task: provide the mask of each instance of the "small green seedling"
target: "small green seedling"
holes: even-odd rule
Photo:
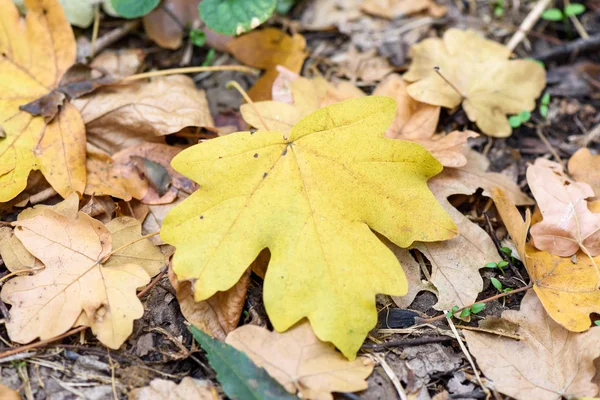
[[[595,322],[594,320],[594,323],[596,326],[600,326],[600,320],[596,320]]]
[[[214,48],[210,48],[206,56],[206,58],[202,64],[203,67],[209,66],[213,64],[215,56],[216,53]]]
[[[540,101],[539,111],[540,115],[544,118],[547,118],[550,100],[550,95],[549,93],[545,93],[542,97]]]
[[[487,268],[494,269],[498,268],[503,276],[504,274],[504,267],[508,266],[508,262],[503,260],[504,261],[497,262],[499,263],[493,262],[488,263],[484,266]]]
[[[511,289],[513,288],[504,288],[501,282],[497,279],[493,277],[491,278],[490,278],[492,285],[501,293],[507,293],[513,290]],[[505,304],[505,298],[503,298],[503,307]]]
[[[499,18],[503,17],[504,13],[504,0],[497,0],[494,7],[494,15]]]
[[[461,318],[466,318],[473,314],[474,315],[480,313],[485,307],[485,303],[476,303],[471,306],[472,307],[467,307],[462,310],[459,316]],[[450,318],[455,314],[457,313],[460,308],[458,306],[454,306],[451,311],[447,312],[446,315],[449,319]]]
[[[202,30],[198,29],[192,29],[189,34],[191,41],[195,46],[200,47],[204,46],[206,43],[206,35]]]
[[[452,317],[460,308],[457,306],[453,306],[451,310],[446,313],[446,315],[448,318],[452,318]]]
[[[520,126],[531,118],[531,113],[528,111],[521,111],[518,115],[514,115],[509,117],[509,123],[512,128],[516,128]]]
[[[545,10],[542,15],[542,19],[550,21],[562,21],[567,22],[568,17],[575,16],[582,14],[586,9],[584,5],[579,3],[573,3],[566,6],[563,10],[556,8],[552,8]]]

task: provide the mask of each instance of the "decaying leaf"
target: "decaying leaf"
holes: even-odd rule
[[[18,393],[18,392],[2,384],[0,384],[0,397],[4,400],[21,400],[21,396]]]
[[[6,137],[0,140],[0,202],[8,201],[18,195],[26,186],[29,173],[33,170],[40,169],[45,177],[55,190],[64,197],[75,191],[83,192],[86,180],[85,163],[85,128],[79,112],[67,101],[63,102],[60,111],[47,125],[42,116],[34,116],[20,108],[25,105],[51,94],[58,86],[62,76],[75,61],[76,46],[72,30],[57,0],[30,0],[26,2],[28,11],[25,23],[21,22],[18,10],[10,0],[0,0],[0,26],[4,27],[0,47],[0,125]]]
[[[260,252],[268,247],[272,255],[264,285],[264,302],[271,321],[278,331],[284,331],[306,316],[317,334],[323,340],[333,342],[347,357],[354,358],[367,333],[376,324],[375,293],[398,295],[406,293],[405,277],[394,255],[371,232],[370,227],[404,248],[416,241],[444,240],[455,236],[455,226],[426,187],[426,179],[441,171],[441,165],[420,145],[388,139],[382,136],[395,114],[395,101],[385,97],[368,97],[342,102],[320,110],[301,120],[288,135],[272,131],[240,132],[211,140],[185,150],[173,160],[173,167],[200,184],[199,190],[170,212],[163,224],[160,238],[178,248],[172,263],[179,280],[194,279],[195,299],[199,301],[232,287]]]
[[[360,80],[365,83],[372,83],[380,80],[393,71],[392,67],[387,59],[377,55],[377,50],[373,49],[367,52],[360,53],[356,47],[351,45],[347,52],[332,58],[332,61],[336,62],[339,66],[339,74],[347,77],[353,81]]]
[[[184,377],[179,384],[169,380],[157,379],[152,380],[148,386],[141,388],[135,389],[129,393],[129,400],[217,400],[219,397],[215,389],[210,382],[197,380],[190,377]]]
[[[165,0],[161,5],[145,15],[142,19],[145,31],[149,38],[155,42],[161,47],[169,49],[176,49],[180,47],[185,28],[199,22],[198,4],[201,0]]]
[[[469,160],[466,166],[461,168],[448,168],[429,181],[429,186],[440,203],[452,218],[459,230],[459,235],[455,238],[442,242],[416,243],[412,246],[421,252],[430,261],[432,270],[430,283],[434,286],[439,301],[433,307],[438,310],[448,310],[455,306],[463,307],[474,303],[483,286],[483,281],[478,271],[490,262],[496,262],[500,259],[495,246],[488,234],[450,204],[447,197],[457,194],[472,195],[479,188],[483,188],[483,195],[491,197],[493,188],[500,186],[513,202],[521,205],[532,204],[532,200],[520,191],[519,187],[506,176],[498,173],[487,172],[488,160],[472,151],[467,153]],[[431,286],[421,283],[420,273],[411,272],[406,274],[415,278],[408,283],[422,290],[431,290]],[[400,305],[415,299],[404,297],[392,297]],[[395,253],[407,257],[411,257],[407,250],[397,249]],[[412,264],[413,269],[418,268]]]
[[[148,142],[162,142],[162,136],[179,131],[187,126],[214,127],[204,92],[196,88],[192,79],[185,76],[176,75],[156,78],[149,82],[136,81],[126,85],[103,87],[92,95],[73,100],[72,103],[79,109],[84,120],[89,142],[111,155],[123,149]]]
[[[568,170],[575,180],[579,182],[584,182],[590,185],[593,189],[596,197],[600,199],[600,155],[593,155],[588,148],[581,148],[569,159],[568,166]]]
[[[227,43],[227,49],[241,62],[249,66],[266,70],[264,74],[248,92],[249,96],[255,101],[271,100],[272,85],[278,74],[276,66],[281,65],[296,73],[300,73],[306,54],[306,42],[303,36],[299,34],[291,36],[276,28],[266,28],[259,30],[255,30],[240,36]]]
[[[544,68],[531,60],[508,60],[512,50],[496,42],[485,39],[475,32],[450,29],[445,32],[443,39],[429,38],[413,46],[410,52],[412,62],[408,71],[403,78],[412,83],[408,88],[408,93],[415,99],[422,102],[449,108],[455,108],[461,104],[467,115],[485,134],[496,137],[507,137],[512,133],[506,114],[517,114],[522,111],[532,111],[535,107],[535,100],[541,93],[546,83]]]
[[[134,48],[124,48],[126,49],[112,50],[106,50],[94,57],[94,58],[90,65],[95,68],[104,70],[110,75],[118,77],[124,77],[135,74],[139,70],[146,55],[142,49]]]
[[[446,14],[446,8],[438,5],[433,0],[363,0],[361,4],[361,10],[366,13],[379,17],[390,19],[395,19],[425,11],[427,11],[433,18],[440,18]]]
[[[493,196],[496,205],[506,227],[512,238],[532,280],[534,289],[547,312],[555,321],[569,331],[580,332],[588,330],[591,323],[589,314],[600,312],[600,291],[598,287],[600,274],[597,267],[600,263],[600,257],[596,257],[592,260],[582,251],[577,252],[574,257],[563,258],[537,249],[526,241],[531,217],[527,211],[525,222],[511,200],[500,190],[495,190]]]
[[[340,24],[357,19],[361,16],[360,5],[363,0],[312,0],[307,10],[303,13],[301,22],[304,27],[315,30],[323,30],[335,28]]]
[[[367,388],[366,378],[372,373],[374,365],[372,360],[364,356],[351,361],[346,360],[331,344],[320,341],[313,332],[309,324],[305,321],[293,327],[285,333],[271,332],[263,328],[253,325],[245,325],[230,333],[227,337],[226,343],[245,353],[257,366],[262,367],[290,393],[297,394],[304,399],[333,399],[331,392],[353,392],[363,390]]]
[[[16,236],[27,250],[44,264],[45,268],[31,276],[19,276],[5,283],[0,294],[3,301],[11,305],[11,320],[5,324],[9,335],[15,342],[26,343],[38,338],[47,339],[65,332],[77,322],[87,321],[94,333],[102,343],[111,348],[118,348],[132,332],[134,320],[142,316],[144,308],[136,296],[136,289],[149,282],[150,277],[146,269],[152,273],[157,271],[159,251],[151,246],[147,240],[137,242],[128,247],[120,249],[121,245],[139,237],[139,222],[133,219],[129,221],[117,220],[110,225],[113,235],[107,226],[81,212],[74,216],[66,216],[47,208],[33,210],[32,216],[14,223]],[[117,259],[110,258],[102,265],[102,261],[113,249]],[[140,265],[121,263],[133,259]],[[160,262],[164,264],[164,256]]]
[[[539,157],[527,170],[527,181],[542,214],[543,220],[532,227],[531,232],[534,245],[539,249],[564,257],[572,256],[580,249],[592,256],[600,255],[600,214],[593,213],[588,207],[587,198],[594,197],[594,192],[591,186],[583,182],[574,182],[564,173],[561,165]]]
[[[250,280],[250,270],[247,271],[233,287],[226,291],[216,293],[211,297],[202,301],[195,301],[193,287],[190,281],[178,281],[171,267],[169,267],[169,279],[176,292],[176,296],[183,316],[194,326],[215,338],[221,340],[225,340],[227,334],[234,330],[238,325],[244,304],[247,290]]]
[[[593,379],[596,373],[594,359],[600,356],[600,349],[597,344],[600,339],[600,327],[595,327],[584,333],[575,334],[566,330],[550,318],[534,292],[530,290],[523,299],[519,311],[508,310],[502,313],[502,317],[519,325],[517,333],[523,339],[519,341],[498,336],[464,330],[463,334],[467,340],[469,350],[474,356],[483,373],[494,382],[494,387],[502,393],[520,400],[555,400],[561,398],[573,398],[583,396],[596,396],[599,389],[598,384]]]
[[[463,153],[464,148],[468,138],[477,137],[477,133],[470,131],[454,131],[446,135],[435,133],[439,119],[440,107],[420,102],[410,97],[407,91],[407,84],[400,75],[391,74],[374,89],[373,95],[388,96],[394,98],[397,103],[396,117],[386,132],[387,137],[395,139],[409,140],[420,144],[429,150],[436,159],[446,167],[460,167],[466,164],[467,160]]]

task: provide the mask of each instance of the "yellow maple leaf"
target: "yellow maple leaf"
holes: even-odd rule
[[[449,29],[442,38],[428,38],[412,47],[410,53],[413,61],[403,79],[413,83],[407,89],[410,96],[419,101],[429,104],[452,108],[462,105],[468,117],[486,134],[496,137],[508,137],[512,131],[505,114],[517,114],[522,111],[532,111],[535,107],[535,100],[541,93],[546,83],[544,68],[535,62],[528,60],[508,60],[511,50],[501,44],[485,39],[475,32],[469,30]]]
[[[28,12],[24,24],[21,20],[17,9],[11,0],[0,0],[0,24],[3,28],[0,34],[0,130],[7,136],[0,140],[0,202],[8,201],[25,189],[30,171],[40,169],[45,177],[57,192],[64,197],[76,191],[82,193],[86,183],[85,158],[85,126],[78,111],[66,100],[62,107],[50,123],[45,123],[43,116],[35,116],[19,108],[51,93],[57,88],[64,73],[75,62],[76,46],[72,30],[57,0],[29,0],[25,2]]]
[[[421,145],[384,138],[384,133],[395,115],[396,103],[388,97],[365,97],[335,104],[317,111],[298,122],[289,134],[270,131],[240,132],[205,142],[183,151],[171,162],[175,169],[200,184],[200,189],[171,211],[164,222],[160,237],[177,248],[173,261],[174,270],[179,280],[193,280],[196,301],[207,299],[218,291],[226,291],[236,283],[261,250],[269,248],[271,257],[264,283],[264,300],[267,312],[275,328],[284,331],[306,316],[316,333],[322,341],[332,341],[348,358],[354,358],[367,333],[376,323],[375,294],[380,293],[403,295],[407,290],[406,279],[395,256],[370,230],[376,231],[404,248],[416,241],[444,240],[455,236],[456,226],[427,188],[426,180],[441,171],[441,165]]]

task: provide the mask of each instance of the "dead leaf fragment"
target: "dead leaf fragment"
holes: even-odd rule
[[[329,343],[321,342],[312,331],[309,323],[305,321],[298,324],[284,333],[272,332],[260,327],[252,325],[245,325],[230,333],[227,337],[226,343],[245,353],[257,366],[262,367],[290,393],[299,395],[302,399],[333,399],[331,392],[353,392],[363,390],[367,388],[366,378],[372,373],[373,363],[371,359],[364,357],[359,357],[353,361],[349,361],[336,351],[334,346]]]
[[[14,390],[4,385],[0,384],[0,397],[4,400],[21,400],[21,398],[17,391]]]
[[[412,60],[409,70],[403,77],[411,83],[408,88],[409,95],[419,101],[430,104],[450,108],[454,108],[462,104],[467,115],[485,134],[496,137],[507,137],[512,133],[506,114],[517,114],[522,111],[532,111],[535,107],[535,99],[541,94],[546,82],[544,68],[530,60],[508,60],[511,50],[496,42],[482,38],[476,31],[449,29],[442,38],[428,38],[412,47],[410,53]],[[438,70],[443,79],[434,69]]]
[[[332,29],[343,23],[357,19],[361,16],[360,7],[361,0],[313,0],[302,15],[301,22],[303,27],[314,30],[321,30]]]
[[[527,170],[527,180],[544,219],[532,227],[531,232],[533,242],[537,248],[564,257],[573,256],[580,248],[585,253],[595,256],[600,255],[600,214],[593,213],[588,207],[587,198],[594,197],[594,192],[591,186],[583,182],[574,182],[564,173],[561,164],[539,158]]]
[[[174,50],[180,47],[181,45],[185,27],[192,26],[195,22],[199,22],[198,4],[202,0],[164,0],[162,5],[156,8],[142,18],[145,31],[149,38],[155,42],[161,47]]]
[[[154,78],[151,82],[136,81],[126,85],[103,87],[92,95],[73,100],[73,104],[79,109],[86,125],[88,141],[111,155],[123,149],[148,142],[161,142],[161,136],[177,132],[188,126],[215,127],[212,118],[204,92],[196,88],[192,78],[180,75]]]
[[[332,58],[333,61],[339,64],[339,75],[347,77],[353,81],[359,80],[365,83],[372,83],[380,80],[393,71],[392,67],[387,59],[377,55],[377,50],[373,49],[369,51],[360,53],[354,45],[351,45],[347,52]]]
[[[600,155],[593,155],[588,148],[581,148],[569,159],[568,166],[569,172],[577,182],[584,182],[588,184],[594,189],[595,197],[600,198]]]
[[[214,387],[208,381],[201,381],[188,377],[184,377],[179,384],[169,380],[157,379],[152,380],[148,386],[132,390],[129,394],[129,400],[217,400],[219,397]]]
[[[136,289],[148,283],[150,278],[142,267],[132,264],[122,264],[104,267],[99,263],[112,249],[112,237],[110,231],[100,222],[80,212],[75,218],[70,218],[48,209],[43,209],[37,216],[15,223],[15,234],[27,250],[45,265],[45,269],[31,276],[19,276],[7,282],[0,293],[2,300],[12,305],[10,321],[5,324],[11,340],[21,343],[27,343],[37,338],[46,339],[59,335],[70,329],[82,314],[91,326],[93,332],[103,344],[114,349],[119,348],[133,330],[133,320],[142,317],[143,307],[136,295]]]
[[[361,10],[364,12],[378,17],[390,19],[395,19],[414,14],[424,11],[428,11],[431,16],[435,18],[440,18],[446,14],[446,8],[438,5],[433,0],[363,0],[361,4]]]
[[[575,334],[566,330],[550,318],[534,292],[530,290],[523,299],[519,311],[508,310],[502,313],[502,317],[519,325],[518,333],[523,339],[519,341],[476,332],[463,331],[470,351],[485,375],[492,380],[497,390],[519,400],[554,400],[562,397],[567,398],[597,395],[599,387],[593,380],[596,370],[594,366],[594,359],[600,356],[600,348],[596,345],[600,339],[600,327],[595,327],[584,333]]]
[[[95,68],[103,70],[109,74],[116,77],[125,77],[137,73],[140,68],[145,57],[145,53],[144,50],[135,48],[123,48],[125,49],[113,50],[105,50],[94,58],[90,65]]]
[[[303,36],[296,34],[291,36],[276,28],[266,28],[258,30],[239,36],[227,43],[227,49],[241,62],[249,66],[266,70],[264,74],[248,92],[249,96],[255,101],[271,100],[272,85],[278,74],[276,66],[281,65],[293,72],[299,73],[306,57],[306,42]]]

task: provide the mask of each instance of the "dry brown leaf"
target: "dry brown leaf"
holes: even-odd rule
[[[155,42],[161,47],[174,50],[181,46],[185,26],[192,26],[199,21],[198,5],[201,0],[164,0],[161,5],[146,15],[142,19],[145,31],[149,38]]]
[[[594,197],[594,192],[591,186],[583,182],[574,182],[564,173],[561,165],[545,159],[539,158],[527,170],[527,181],[543,217],[542,221],[534,225],[531,230],[534,245],[539,249],[564,257],[572,256],[580,249],[592,256],[600,255],[600,214],[595,214],[591,212],[585,199]]]
[[[293,72],[299,73],[306,57],[306,42],[303,36],[296,34],[291,36],[276,28],[266,28],[259,30],[255,30],[235,38],[227,44],[227,49],[241,62],[249,66],[266,70],[264,74],[248,92],[249,96],[255,101],[271,100],[272,85],[278,74],[276,66],[281,65]]]
[[[185,76],[176,75],[156,78],[149,82],[136,81],[131,84],[101,88],[92,95],[71,101],[80,111],[86,126],[88,141],[110,155],[125,148],[150,142],[159,142],[163,140],[161,136],[177,132],[188,126],[213,127],[214,125],[204,92],[196,88],[192,79]]]
[[[134,49],[123,48],[125,49],[113,50],[106,50],[104,51],[94,58],[90,65],[95,68],[103,70],[113,76],[124,77],[137,73],[141,66],[146,54],[142,49]]]
[[[80,211],[94,218],[99,220],[105,224],[112,220],[114,214],[116,210],[116,205],[112,197],[108,196],[91,196],[85,205],[81,209]]]
[[[219,340],[225,340],[226,336],[235,329],[238,325],[244,304],[247,290],[250,280],[250,269],[246,272],[234,286],[225,292],[218,292],[207,300],[196,302],[194,299],[194,294],[192,282],[188,281],[178,281],[173,271],[171,266],[169,266],[169,279],[176,292],[176,296],[180,306],[181,311],[186,320],[199,329]]]
[[[594,189],[595,197],[600,198],[600,155],[593,155],[588,148],[581,148],[569,159],[568,166],[569,172],[577,182],[584,182],[588,184]]]
[[[596,396],[599,388],[597,382],[592,381],[595,375],[594,359],[600,356],[600,327],[593,328],[586,333],[574,334],[564,329],[550,318],[534,292],[530,290],[523,299],[519,311],[508,310],[502,313],[502,317],[519,325],[518,333],[523,339],[519,341],[507,338],[463,330],[470,351],[476,359],[479,366],[487,378],[493,380],[495,388],[502,393],[520,400],[555,400],[561,398],[573,398],[583,396]]]
[[[348,361],[332,344],[320,341],[313,332],[308,322],[304,321],[298,324],[284,333],[272,332],[260,327],[252,325],[245,325],[231,332],[227,337],[226,343],[245,353],[257,366],[262,367],[290,393],[299,395],[302,399],[333,399],[331,392],[353,392],[363,390],[367,388],[366,378],[372,373],[373,363],[371,359],[364,357],[359,357],[353,361]]]
[[[133,264],[103,266],[99,263],[113,248],[111,233],[102,223],[80,212],[75,218],[70,218],[48,209],[42,209],[38,215],[15,223],[15,234],[29,252],[45,265],[44,269],[31,276],[19,276],[7,282],[0,293],[2,300],[11,305],[11,320],[5,324],[11,340],[21,343],[27,343],[37,338],[46,339],[59,335],[70,329],[83,313],[94,333],[102,343],[111,348],[118,349],[131,333],[133,328],[133,321],[143,316],[143,307],[136,295],[136,289],[150,282],[149,274],[141,267]]]
[[[219,397],[215,389],[210,382],[197,380],[190,377],[184,377],[179,384],[168,380],[158,379],[152,380],[148,386],[132,390],[129,394],[129,400],[218,400]]]
[[[21,400],[21,398],[17,391],[14,390],[4,385],[0,384],[0,398],[4,400]]]
[[[526,241],[531,218],[528,210],[525,222],[510,199],[500,190],[495,190],[493,196],[495,204],[510,235],[513,240],[530,276],[535,291],[547,312],[555,321],[570,331],[580,332],[588,330],[591,323],[589,313],[600,313],[600,290],[598,290],[599,276],[597,265],[600,265],[600,257],[590,258],[581,251],[568,258],[559,257],[547,252],[538,250]]]
[[[343,23],[357,19],[361,16],[360,7],[361,0],[313,0],[302,15],[301,22],[303,27],[313,30],[323,30],[332,29]]]
[[[468,138],[478,137],[477,133],[470,131],[454,131],[446,135],[440,134],[435,134],[441,107],[415,101],[407,92],[407,84],[399,74],[391,74],[374,89],[373,95],[380,96],[388,96],[394,98],[397,103],[397,110],[396,117],[386,132],[388,138],[407,140],[419,143],[429,150],[435,158],[446,167],[460,167],[466,164],[467,160],[463,153]]]
[[[484,157],[473,151],[468,153],[469,161],[464,168],[446,168],[440,174],[429,181],[429,187],[444,209],[449,213],[459,230],[459,236],[443,242],[415,243],[413,247],[421,252],[430,261],[432,269],[430,282],[436,290],[438,301],[433,307],[437,310],[450,309],[454,306],[464,307],[473,304],[483,288],[483,281],[478,271],[490,262],[498,262],[500,258],[493,242],[487,233],[450,204],[447,197],[457,194],[472,195],[479,188],[483,188],[483,195],[491,197],[493,188],[500,187],[509,195],[512,201],[520,205],[531,204],[532,200],[520,191],[519,187],[506,176],[498,173],[486,172],[488,162]],[[420,279],[409,283],[418,285],[423,290],[431,290],[429,286],[421,284]],[[403,253],[403,257],[411,257],[407,250],[399,249],[395,253]],[[392,297],[399,304],[404,304],[408,299]]]
[[[435,38],[426,39],[411,48],[412,63],[403,78],[412,83],[408,88],[408,93],[417,100],[429,104],[452,108],[462,105],[468,117],[486,134],[495,137],[508,137],[512,132],[506,114],[517,114],[522,111],[532,111],[535,107],[535,100],[541,93],[546,83],[544,68],[531,60],[508,60],[512,50],[496,42],[485,39],[475,32],[450,29],[444,33],[443,39]],[[446,80],[436,73],[435,66]]]
[[[373,49],[366,52],[359,52],[355,46],[351,45],[347,52],[332,58],[332,61],[336,62],[339,66],[339,75],[347,77],[353,81],[359,80],[366,84],[370,84],[380,80],[393,71],[392,67],[387,59],[377,55],[377,50]]]
[[[379,17],[390,19],[395,19],[425,11],[434,18],[442,18],[446,13],[446,8],[438,5],[433,0],[363,0],[361,4],[361,10],[366,13]]]

